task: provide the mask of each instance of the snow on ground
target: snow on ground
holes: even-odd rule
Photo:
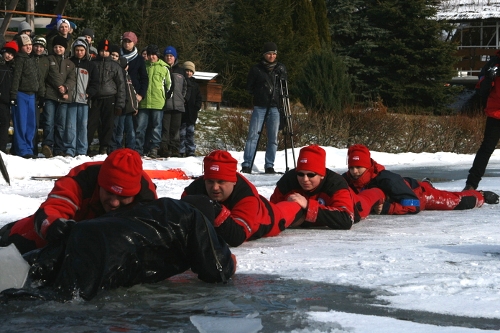
[[[238,273],[276,275],[283,279],[298,279],[370,289],[382,307],[492,320],[500,326],[500,205],[485,205],[478,209],[466,211],[425,211],[413,216],[371,216],[357,224],[350,231],[324,230],[287,230],[277,237],[260,239],[232,249],[238,260]],[[32,181],[31,176],[58,176],[66,174],[71,168],[86,161],[103,160],[105,156],[69,158],[57,157],[49,159],[26,160],[18,157],[2,154],[11,178],[11,187],[0,179],[0,226],[33,213],[44,200],[53,185],[53,181]],[[371,156],[378,162],[402,174],[416,172],[438,172],[453,175],[443,182],[435,183],[436,187],[453,191],[461,190],[474,156],[449,153],[392,154],[374,151]],[[328,327],[327,332],[478,332],[479,329],[435,326],[390,318],[311,308],[309,320],[315,323],[337,323]],[[145,169],[181,168],[190,176],[202,175],[203,156],[162,160],[143,160]],[[191,180],[156,180],[159,196],[178,198]],[[269,198],[280,175],[250,174],[247,178],[256,185],[262,195]],[[500,166],[500,151],[496,150],[490,161],[490,171],[480,184],[480,188],[500,193],[500,177],[488,176]],[[346,149],[327,147],[327,167],[339,173],[346,171]],[[284,151],[278,151],[275,167],[276,171],[285,171]],[[263,172],[264,152],[258,152],[253,170]],[[242,164],[243,152],[230,152]],[[293,167],[292,153],[288,150],[289,168]],[[297,329],[292,332],[313,332],[318,330]]]

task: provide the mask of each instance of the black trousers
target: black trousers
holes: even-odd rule
[[[100,151],[105,150],[110,146],[113,135],[114,127],[114,115],[115,97],[112,96],[92,100],[90,109],[89,109],[87,130],[88,144],[89,150],[94,137],[95,131],[97,130],[99,139]]]
[[[6,149],[9,139],[8,132],[10,124],[10,107],[8,104],[0,103],[0,151],[6,153]]]

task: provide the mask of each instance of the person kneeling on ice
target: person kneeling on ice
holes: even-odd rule
[[[214,230],[212,221],[193,206],[183,201],[169,198],[161,198],[150,202],[140,203],[127,209],[113,210],[103,216],[79,222],[70,226],[68,232],[57,242],[52,242],[44,248],[31,251],[23,256],[30,265],[28,282],[23,289],[5,289],[1,295],[8,298],[25,297],[64,301],[69,300],[77,296],[89,301],[102,290],[108,290],[143,283],[155,283],[190,269],[203,281],[212,283],[219,282],[226,283],[236,270],[236,258],[231,253],[228,246]],[[32,288],[33,282],[41,284],[37,289]],[[3,269],[0,275],[8,273]],[[212,205],[207,198],[208,205]]]
[[[217,233],[231,246],[239,246],[246,240],[252,240],[264,237],[275,236],[302,217],[304,213],[299,205],[293,202],[285,202],[278,204],[273,204],[258,193],[256,187],[245,178],[237,172],[237,161],[227,151],[217,150],[212,152],[204,158],[204,175],[196,179],[184,190],[182,197],[197,195],[208,196],[214,204],[215,215],[214,226]]]
[[[368,216],[372,207],[385,199],[385,195],[380,189],[373,189],[357,195],[351,191],[342,176],[326,168],[326,151],[318,145],[311,145],[301,149],[298,158],[297,167],[289,171],[281,177],[270,199],[271,203],[290,202],[297,202],[306,212],[305,217],[291,227],[322,227],[327,226],[333,229],[350,229],[353,224]]]
[[[470,209],[482,206],[484,202],[491,204],[499,204],[499,197],[496,193],[489,191],[468,190],[457,192],[453,192],[436,189],[427,179],[421,181],[408,177],[402,177],[398,174],[386,170],[384,166],[373,160],[367,147],[361,144],[356,144],[348,148],[348,165],[349,171],[343,174],[349,185],[356,193],[363,193],[366,189],[379,188],[387,195],[386,201],[373,208],[376,214],[402,215],[407,214],[415,214],[423,210],[461,210]]]
[[[87,162],[75,167],[65,176],[57,180],[47,199],[41,205],[35,214],[4,226],[0,231],[0,246],[6,246],[13,243],[22,254],[37,248],[45,246],[48,242],[55,241],[63,237],[68,231],[70,226],[76,222],[100,216],[106,213],[134,203],[157,199],[156,187],[148,175],[143,171],[141,156],[133,150],[125,148],[114,151],[104,161],[92,162]]]

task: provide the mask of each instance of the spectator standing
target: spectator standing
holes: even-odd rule
[[[167,100],[163,109],[164,113],[162,123],[162,135],[160,151],[160,156],[165,157],[179,157],[180,142],[179,133],[182,117],[182,115],[185,111],[185,98],[187,90],[187,79],[185,71],[178,63],[178,57],[176,49],[172,46],[167,46],[164,51],[164,60],[169,66],[172,85],[168,94],[167,95]]]
[[[17,41],[11,41],[4,44],[0,52],[1,57],[0,62],[0,151],[7,154],[7,145],[9,140],[10,114],[10,109],[11,103],[10,96],[10,92],[12,84],[14,67],[14,59],[19,49]]]
[[[147,93],[149,81],[148,74],[146,70],[146,63],[144,58],[138,54],[138,50],[136,46],[138,42],[138,38],[134,32],[129,31],[122,34],[121,55],[127,59],[128,67],[127,72],[130,77],[134,89],[136,94],[136,98],[139,103]],[[125,117],[123,125],[126,139],[126,147],[135,148],[135,143],[136,141],[135,134],[137,127],[137,113],[130,116]]]
[[[280,116],[278,109],[280,101],[279,80],[287,79],[287,72],[285,66],[281,63],[277,61],[277,45],[272,42],[266,42],[263,46],[261,61],[250,69],[247,80],[247,91],[253,95],[253,100],[254,108],[251,116],[248,135],[244,151],[244,158],[241,171],[244,173],[251,173],[253,159],[256,152],[258,139],[263,123],[265,122],[267,138],[267,143],[265,157],[265,173],[274,174],[274,162],[278,145],[278,135]]]
[[[181,125],[179,133],[180,137],[180,147],[179,152],[181,156],[195,156],[196,146],[194,141],[195,137],[195,126],[202,103],[202,98],[198,83],[193,76],[195,73],[195,64],[190,61],[186,61],[183,66],[186,72],[187,78],[187,91],[185,101],[185,111],[182,115]]]
[[[47,50],[49,55],[54,53],[53,46],[53,42],[54,38],[58,35],[66,39],[66,45],[70,46],[73,42],[73,38],[70,32],[71,27],[69,21],[65,19],[59,19],[56,24],[56,29],[49,32],[46,37],[47,41]],[[64,54],[67,59],[70,55],[70,48],[67,47]]]
[[[95,63],[91,61],[91,56],[89,52],[89,48],[85,38],[78,37],[73,45],[72,57],[70,59],[75,66],[76,78],[76,83],[75,88],[72,92],[71,102],[68,106],[68,112],[67,127],[68,135],[67,146],[65,153],[72,156],[79,155],[86,155],[88,150],[88,145],[87,130],[89,101],[97,94],[99,86],[99,74]],[[68,133],[71,129],[72,133]]]
[[[93,30],[94,29],[86,28],[84,29],[83,30],[81,36],[84,37],[85,37],[86,41],[89,46],[89,56],[91,59],[95,59],[96,58],[98,53],[97,49],[93,46],[93,42],[95,38],[95,34]]]
[[[148,59],[146,62],[146,68],[149,79],[149,84],[146,94],[139,104],[139,111],[137,116],[136,149],[141,155],[147,153],[150,158],[158,158],[158,149],[161,143],[162,125],[162,120],[164,113],[162,110],[165,104],[167,93],[171,87],[170,75],[168,66],[163,60],[159,59],[159,50],[157,45],[150,45],[147,47]]]
[[[19,36],[23,34],[25,34],[29,36],[30,38],[33,36],[31,36],[33,32],[31,25],[26,21],[21,21],[18,26],[18,33],[15,35],[13,39],[15,39]]]
[[[28,35],[23,34],[18,37],[19,52],[15,58],[13,80],[10,93],[12,118],[14,127],[13,147],[16,155],[26,158],[37,158],[33,153],[33,139],[35,134],[36,122],[36,94],[40,92],[43,96],[43,85],[39,76],[39,71],[33,58],[29,58],[32,51],[32,42]]]
[[[123,71],[119,64],[110,58],[110,49],[111,43],[107,38],[98,43],[98,57],[94,60],[98,68],[99,74],[99,85],[98,92],[91,102],[88,121],[88,139],[89,155],[92,141],[96,130],[98,131],[99,141],[99,154],[107,154],[112,139],[114,127],[114,117],[115,113],[120,114],[125,106],[125,83]]]
[[[36,36],[32,39],[33,49],[31,56],[35,61],[40,73],[40,78],[44,78],[48,69],[48,62],[39,60],[47,57],[46,44],[46,39],[40,36]],[[35,113],[36,117],[36,125],[34,138],[33,143],[33,154],[38,157],[38,147],[39,139],[38,132],[40,120],[40,115],[43,110],[44,104],[44,100],[41,96],[37,96],[37,109]]]
[[[67,46],[67,39],[59,35],[52,38],[53,53],[40,61],[48,63],[48,71],[43,79],[44,85],[44,93],[42,94],[45,104],[41,119],[41,125],[43,129],[42,154],[47,158],[57,155],[65,155],[65,143],[67,134],[66,129],[69,125],[65,123],[68,115],[68,105],[70,102],[70,96],[75,87],[75,66],[70,60],[65,58],[65,54]]]

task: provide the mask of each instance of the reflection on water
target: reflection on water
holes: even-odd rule
[[[331,310],[362,314],[369,314],[445,326],[463,326],[487,329],[500,329],[500,320],[480,318],[467,318],[415,311],[402,310],[391,308],[387,302],[377,299],[378,296],[391,296],[387,291],[365,289],[352,286],[343,286],[300,280],[285,280],[275,276],[263,275],[236,274],[229,284],[209,284],[199,281],[193,273],[186,273],[174,277],[161,283],[135,286],[131,288],[103,292],[89,302],[77,299],[67,303],[21,300],[11,300],[0,304],[0,319],[2,323],[2,332],[178,332],[188,333],[200,331],[190,322],[190,316],[207,316],[218,318],[258,318],[262,324],[262,332],[285,332],[295,329],[304,329],[343,332],[342,327],[337,323],[318,323],[306,318],[306,311],[327,311]]]

